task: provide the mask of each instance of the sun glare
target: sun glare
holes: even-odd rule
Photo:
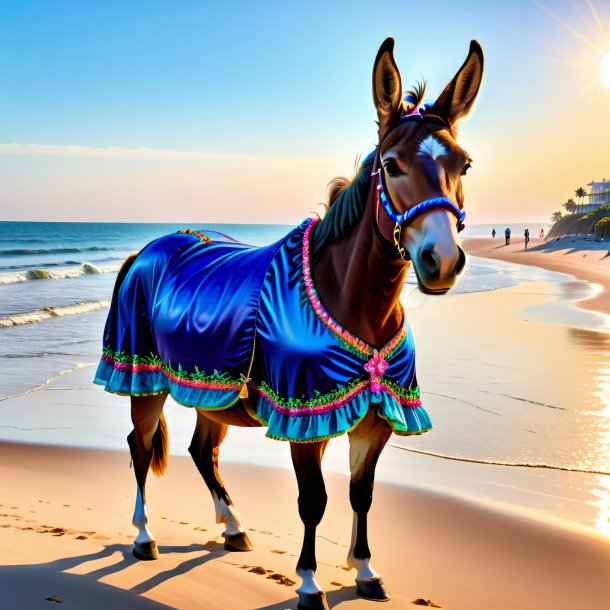
[[[610,50],[603,56],[599,66],[599,76],[600,82],[603,87],[610,90]]]

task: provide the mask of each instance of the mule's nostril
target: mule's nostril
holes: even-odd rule
[[[432,276],[436,275],[439,271],[439,267],[436,253],[435,253],[433,248],[425,248],[420,251],[420,264],[423,269],[427,275]]]
[[[458,259],[456,264],[454,268],[454,272],[457,276],[462,272],[465,266],[466,262],[466,258],[464,250],[458,246]]]

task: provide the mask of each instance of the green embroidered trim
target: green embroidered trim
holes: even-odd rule
[[[102,348],[102,358],[111,364],[116,363],[125,367],[149,367],[160,371],[180,381],[189,381],[219,384],[238,384],[241,388],[244,380],[233,377],[226,372],[221,373],[215,370],[213,373],[206,373],[195,366],[195,371],[185,371],[179,363],[177,370],[165,364],[157,354],[151,353],[145,356],[136,354],[132,355],[125,353],[124,351],[118,352],[113,351],[108,345]],[[146,372],[156,372],[153,370]],[[122,370],[119,366],[118,370]]]
[[[282,409],[313,409],[327,406],[339,409],[343,402],[348,402],[351,397],[347,396],[351,394],[355,396],[368,387],[369,381],[361,375],[344,387],[325,394],[316,391],[314,398],[305,399],[281,397],[263,380],[257,388],[275,407]],[[418,401],[420,397],[420,387],[410,388],[405,388],[387,378],[382,378],[381,383],[400,399],[407,401]]]

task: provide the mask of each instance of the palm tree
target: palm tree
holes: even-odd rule
[[[580,187],[575,191],[575,195],[580,199],[580,203],[582,204],[582,200],[587,194],[586,190],[582,187]]]
[[[566,211],[570,213],[574,213],[576,209],[576,204],[572,198],[569,198],[563,205]]]
[[[561,211],[557,211],[555,212],[554,212],[551,218],[551,222],[555,223],[556,222],[562,218],[562,214]]]

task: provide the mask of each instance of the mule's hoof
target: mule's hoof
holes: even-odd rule
[[[369,580],[356,580],[357,588],[357,594],[362,597],[368,600],[379,601],[389,601],[390,596],[380,577]]]
[[[224,535],[225,540],[224,543],[224,548],[229,551],[244,552],[253,550],[253,546],[250,541],[246,533],[244,532],[234,535]]]
[[[157,546],[156,541],[153,541],[141,543],[139,542],[134,542],[134,547],[132,552],[135,557],[140,560],[154,560],[158,559],[159,555]]]
[[[297,606],[297,610],[330,610],[327,602],[325,593],[322,591],[318,593],[305,593],[299,594],[299,602]]]

